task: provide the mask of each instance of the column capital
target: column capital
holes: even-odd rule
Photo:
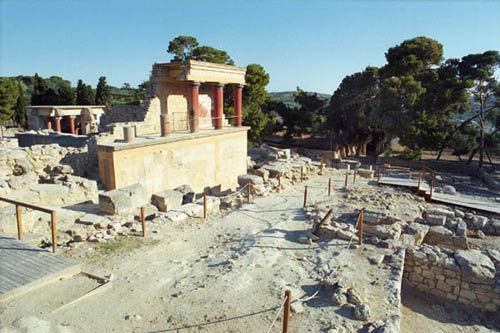
[[[201,84],[201,82],[195,81],[189,81],[189,85],[192,87],[199,87]]]
[[[245,86],[242,84],[234,84],[233,87],[240,89],[241,89]]]
[[[218,82],[219,83],[215,83],[214,86],[218,88],[222,88],[226,85],[225,84]]]

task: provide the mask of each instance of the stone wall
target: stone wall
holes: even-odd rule
[[[123,138],[123,127],[128,126],[135,126],[137,135],[141,135],[156,134],[160,133],[160,117],[161,111],[159,98],[155,97],[151,98],[147,98],[141,106],[127,105],[116,105],[101,118],[101,124],[100,122],[101,131],[109,131],[117,138]]]
[[[42,134],[31,132],[24,133],[20,133],[16,134],[20,147],[29,147],[34,145],[38,145],[57,144],[62,147],[83,147],[87,144],[88,136],[77,136],[69,134],[57,134],[53,133],[47,134]]]
[[[407,250],[404,269],[404,282],[417,289],[451,301],[469,305],[480,309],[493,312],[500,311],[500,251],[491,250],[484,252],[477,250],[460,250],[454,251],[423,245],[423,246]]]
[[[200,192],[207,186],[212,187],[220,186],[224,189],[237,187],[237,177],[247,172],[247,126],[238,128],[227,128],[219,131],[211,130],[202,131],[192,134],[184,134],[174,135],[164,138],[138,138],[132,143],[118,143],[99,146],[99,177],[108,190],[119,188],[137,183],[141,184],[145,188],[148,195],[177,187],[188,183],[195,191]]]

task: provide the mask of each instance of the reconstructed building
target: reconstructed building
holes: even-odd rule
[[[100,178],[108,190],[139,183],[143,185],[149,195],[188,183],[195,191],[201,191],[206,187],[235,188],[237,184],[237,176],[246,173],[247,138],[248,127],[242,127],[242,89],[245,82],[245,68],[189,60],[185,62],[178,62],[153,65],[151,78],[153,90],[148,102],[154,112],[160,111],[156,117],[145,117],[151,125],[137,124],[130,127],[124,126],[124,140],[98,146],[98,154]],[[223,89],[231,89],[234,100],[234,117],[230,123],[223,113]],[[135,127],[140,127],[139,136],[135,136]]]
[[[100,119],[104,113],[106,106],[102,105],[87,105],[83,106],[73,105],[66,105],[62,106],[56,105],[49,105],[45,106],[27,106],[27,125],[29,130],[51,129],[58,133],[68,133],[78,135],[84,135],[97,132]]]

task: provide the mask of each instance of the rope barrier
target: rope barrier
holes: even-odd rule
[[[284,307],[287,297],[284,297],[279,309],[278,310],[276,313],[274,318],[270,326],[266,332],[267,333],[269,333],[273,327],[276,321]]]

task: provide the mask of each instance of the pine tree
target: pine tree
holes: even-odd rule
[[[25,95],[25,89],[23,84],[21,81],[17,81],[18,92],[18,96],[15,107],[15,113],[13,117],[14,122],[18,125],[23,126],[25,126],[24,125],[26,121],[26,108],[28,103],[27,99]]]
[[[99,79],[96,89],[96,94],[95,103],[98,105],[106,105],[110,103],[111,95],[110,89],[108,85],[107,86],[106,77],[102,75]]]
[[[47,92],[48,88],[46,81],[42,78],[36,73],[35,72],[34,81],[34,88],[33,93],[31,97],[31,105],[43,105],[44,103],[45,96]]]
[[[93,105],[95,100],[95,96],[92,87],[89,85],[84,84],[82,80],[78,80],[76,91],[76,104],[79,105]]]

